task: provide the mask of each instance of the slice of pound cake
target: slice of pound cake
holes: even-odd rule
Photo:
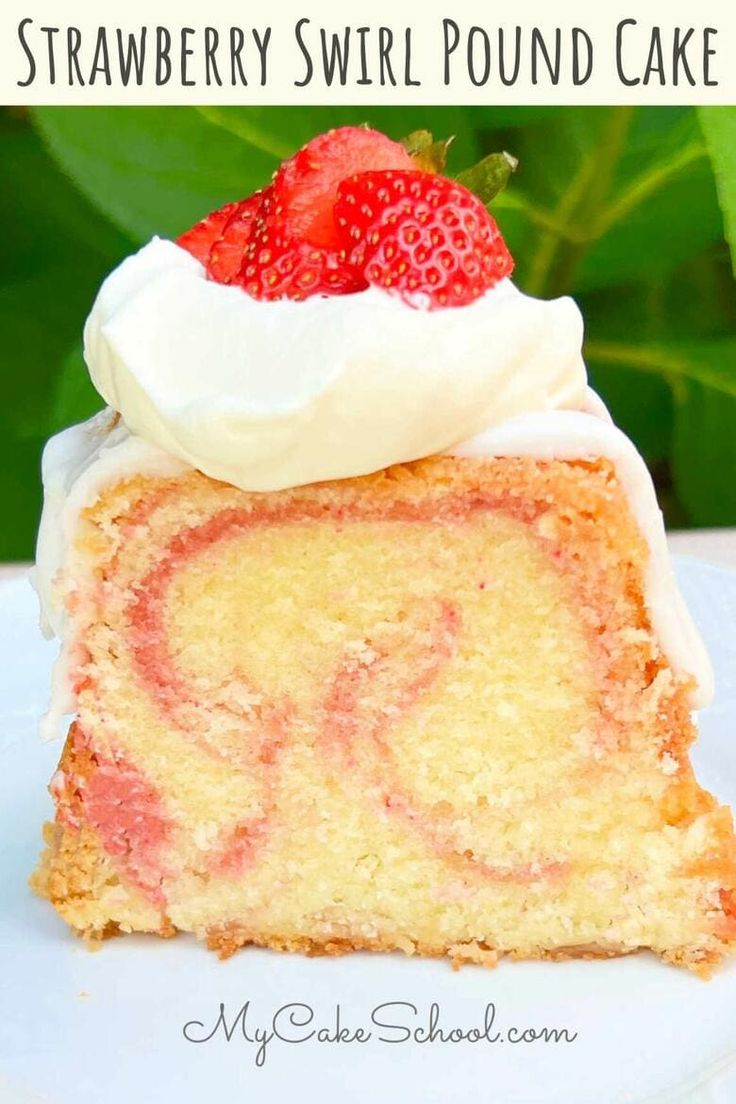
[[[36,573],[47,619],[63,639],[48,730],[73,717],[51,790],[57,810],[33,884],[75,930],[93,940],[120,931],[193,932],[223,956],[246,944],[318,953],[395,949],[493,965],[497,958],[617,955],[648,947],[670,961],[704,972],[736,946],[736,848],[730,812],[696,784],[687,754],[695,734],[690,712],[710,697],[709,664],[674,583],[653,489],[643,462],[586,386],[579,314],[568,299],[544,304],[521,295],[507,279],[512,263],[492,218],[470,192],[411,161],[403,148],[372,131],[346,128],[317,139],[283,166],[265,192],[210,216],[177,244],[154,241],[103,284],[85,334],[89,369],[110,410],[52,440],[44,459],[46,497]]]

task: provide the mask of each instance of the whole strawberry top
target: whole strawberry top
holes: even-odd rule
[[[239,286],[256,300],[303,299],[315,295],[344,295],[376,286],[414,306],[433,308],[466,306],[513,271],[513,261],[495,222],[480,199],[460,183],[426,169],[399,143],[372,129],[344,126],[316,137],[280,166],[268,187],[239,202],[231,203],[212,213],[178,239],[178,243],[202,262],[211,280]]]

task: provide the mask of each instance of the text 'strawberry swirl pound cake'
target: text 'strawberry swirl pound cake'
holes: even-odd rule
[[[736,946],[736,846],[730,812],[698,786],[689,763],[693,710],[709,702],[710,666],[674,583],[654,491],[642,459],[586,385],[580,315],[571,300],[537,301],[522,295],[508,279],[514,263],[482,200],[375,131],[346,128],[318,137],[283,165],[265,190],[210,215],[176,243],[154,240],[105,280],[87,324],[84,344],[92,379],[111,409],[51,440],[44,456],[45,499],[36,575],[46,620],[63,641],[46,728],[54,732],[65,714],[73,718],[51,790],[57,812],[33,883],[75,930],[91,939],[124,931],[193,932],[224,956],[248,943],[311,952],[394,949],[493,964],[499,956],[617,955],[648,947],[669,960],[704,972]]]

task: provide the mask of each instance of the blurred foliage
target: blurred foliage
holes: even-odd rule
[[[101,278],[123,257],[154,234],[176,235],[211,209],[262,186],[280,160],[317,132],[347,122],[369,122],[395,137],[429,127],[438,138],[455,135],[446,172],[459,173],[493,150],[505,149],[519,159],[519,169],[492,207],[517,261],[516,280],[523,289],[540,296],[575,294],[587,321],[586,353],[593,381],[651,465],[669,523],[681,525],[736,525],[736,300],[732,256],[736,256],[736,108],[217,108],[55,108],[0,113],[3,178],[0,212],[4,246],[0,259],[0,315],[4,404],[0,408],[0,491],[5,521],[0,538],[0,559],[30,558],[40,504],[38,465],[43,439],[62,426],[85,417],[101,405],[85,376],[80,345],[81,327]]]

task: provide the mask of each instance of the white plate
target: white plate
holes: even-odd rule
[[[35,601],[25,579],[0,585],[0,869],[4,886],[0,900],[0,1104],[153,1104],[307,1101],[395,1104],[470,1101],[504,1104],[671,1104],[732,1104],[736,1099],[736,962],[705,983],[646,955],[604,962],[502,963],[494,972],[470,966],[455,974],[445,962],[361,954],[338,959],[310,959],[247,949],[223,964],[187,936],[168,941],[135,936],[111,941],[95,955],[74,939],[46,903],[34,898],[25,886],[39,849],[40,826],[51,810],[45,787],[59,753],[58,745],[41,745],[36,736],[37,718],[45,703],[54,645],[43,642],[37,630]],[[270,1042],[263,1067],[256,1064],[256,1047],[236,1032],[229,1044],[220,1034],[199,1045],[184,1039],[183,1028],[188,1021],[203,1021],[202,1035],[213,1028],[221,1001],[232,1018],[247,1000],[249,1029],[266,1026],[279,1007],[298,1001],[313,1008],[315,1027],[331,1027],[339,1003],[344,1027],[370,1029],[371,1010],[386,1002],[407,1002],[417,1007],[416,1018],[405,1005],[395,1011],[392,1022],[414,1027],[426,1024],[433,1001],[440,1005],[440,1026],[469,1028],[480,1025],[488,1001],[497,1009],[494,1029],[506,1034],[511,1027],[564,1027],[578,1036],[570,1043],[448,1042],[389,1044],[374,1035],[365,1043]],[[718,683],[717,703],[701,717],[702,736],[695,755],[701,779],[724,800],[736,801],[736,575],[695,561],[681,560],[677,573],[714,658]]]

